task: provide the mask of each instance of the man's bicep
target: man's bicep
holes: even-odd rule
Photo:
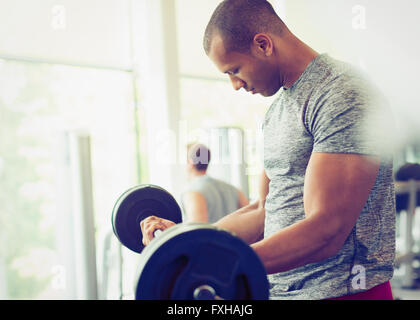
[[[309,162],[305,178],[304,193],[304,198],[305,216],[310,217],[313,215],[317,215],[329,223],[325,226],[330,228],[335,232],[343,232],[346,238],[354,226],[368,198],[377,176],[380,164],[379,158],[355,154],[343,154],[313,153]]]
[[[249,200],[246,196],[242,191],[238,190],[238,208],[241,208],[246,206],[249,205]]]

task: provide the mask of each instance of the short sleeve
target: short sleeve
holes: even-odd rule
[[[369,85],[361,86],[363,82],[343,77],[334,81],[321,91],[316,100],[308,106],[304,116],[306,128],[313,138],[313,152],[326,153],[349,153],[379,156],[392,151],[389,144],[393,127],[389,112],[384,99],[380,99],[378,94]]]

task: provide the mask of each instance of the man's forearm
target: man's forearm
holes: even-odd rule
[[[217,221],[214,225],[220,228],[225,229],[232,232],[245,241],[250,244],[251,244],[259,240],[264,231],[265,209],[261,205],[260,201],[257,201],[230,214]]]
[[[326,259],[336,254],[342,246],[341,237],[337,237],[333,233],[320,231],[326,229],[327,222],[318,217],[311,217],[300,221],[252,245],[252,247],[261,259],[268,273],[269,274],[287,271],[304,265],[321,261]]]

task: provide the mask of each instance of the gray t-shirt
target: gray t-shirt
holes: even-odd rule
[[[392,168],[392,151],[387,148],[392,136],[393,119],[387,106],[379,92],[362,74],[348,64],[335,60],[324,54],[314,59],[296,82],[289,89],[281,88],[278,96],[268,111],[263,124],[264,138],[264,167],[270,182],[266,203],[265,238],[305,218],[303,196],[305,172],[312,153],[348,153],[381,156],[381,164],[374,186],[355,226],[337,255],[320,262],[307,265],[285,272],[269,275],[270,287],[270,299],[325,299],[352,294],[368,289],[387,281],[392,277],[395,252],[395,199]],[[365,279],[361,278],[365,270]]]
[[[186,192],[197,192],[202,194],[206,200],[209,223],[213,223],[222,218],[222,217],[239,209],[239,196],[238,189],[231,185],[223,181],[211,177],[207,175],[202,175],[204,176],[194,177],[182,194],[181,199],[184,218],[185,220],[185,206],[183,197]]]

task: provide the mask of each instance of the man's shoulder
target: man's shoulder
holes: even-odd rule
[[[362,69],[350,63],[333,58],[325,54],[322,58],[318,66],[319,72],[323,72],[323,76],[319,77],[319,81],[317,84],[317,88],[315,88],[314,93],[320,95],[325,94],[330,92],[335,94],[349,90],[354,91],[369,92],[373,91],[374,87],[373,81],[369,77]]]
[[[315,86],[315,92],[319,89],[328,86],[333,86],[338,85],[343,82],[353,79],[356,74],[356,68],[349,64],[343,61],[335,59],[327,55],[322,55],[319,59],[317,64],[313,69],[310,81],[317,80],[314,82]]]
[[[222,188],[225,188],[233,190],[237,190],[237,188],[233,185],[226,181],[213,177],[209,177],[209,181],[212,181],[209,183],[212,183]]]

